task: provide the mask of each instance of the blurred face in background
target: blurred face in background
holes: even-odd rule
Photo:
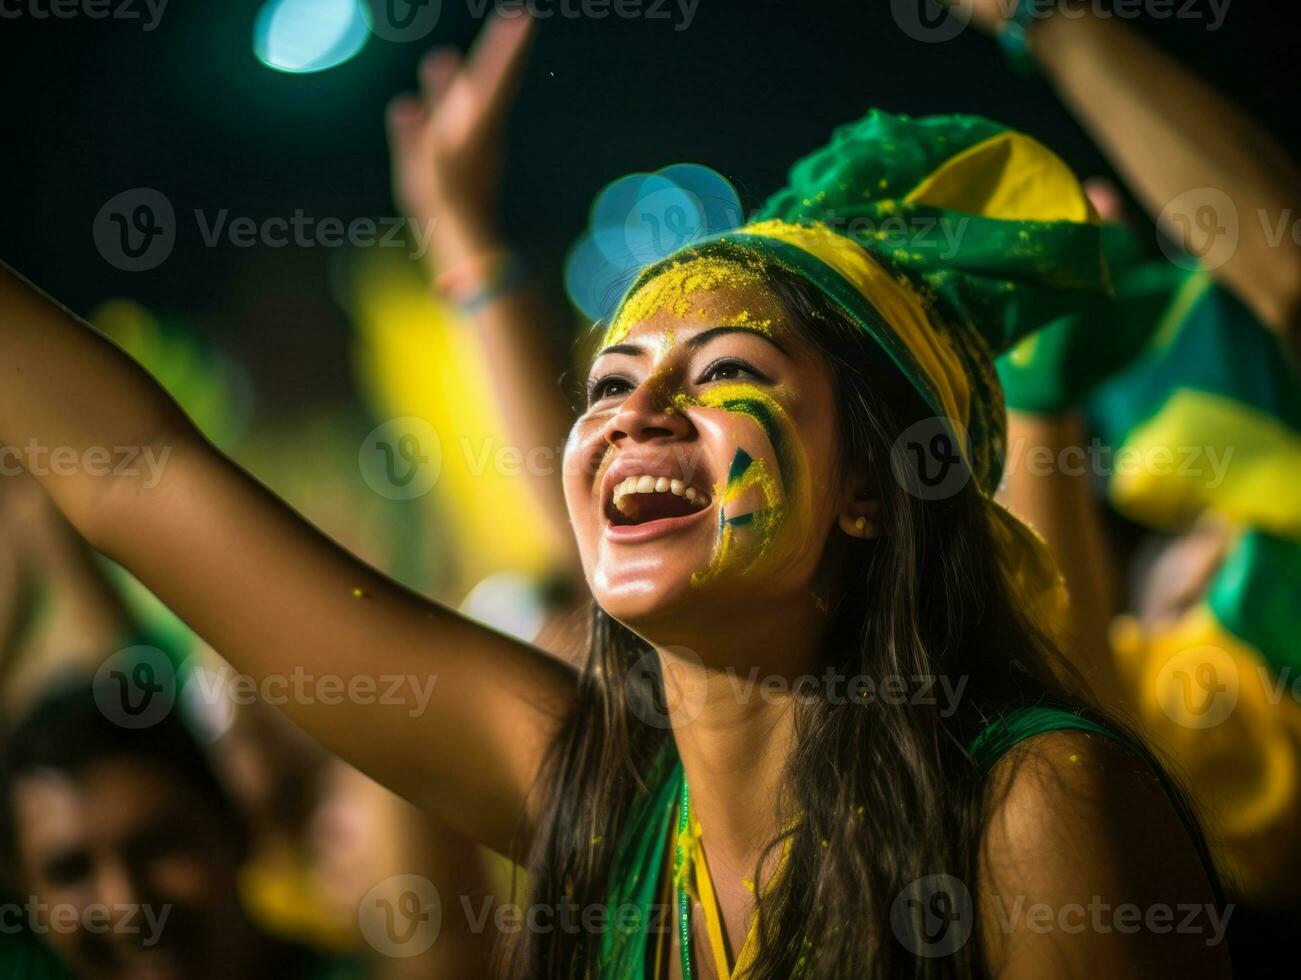
[[[34,930],[56,950],[78,977],[88,980],[213,980],[231,977],[232,959],[251,930],[240,909],[235,881],[242,857],[237,830],[223,825],[208,803],[172,774],[126,758],[98,761],[76,775],[51,771],[24,776],[15,783],[12,799],[19,866],[27,894],[35,899]]]

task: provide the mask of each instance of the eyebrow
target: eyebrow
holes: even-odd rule
[[[722,325],[712,327],[695,334],[686,341],[686,346],[691,350],[697,349],[719,336],[734,333],[742,333],[752,336],[756,336],[766,341],[783,354],[789,357],[789,353],[776,339],[761,331],[741,326]],[[635,344],[622,343],[609,346],[597,352],[593,360],[609,354],[621,354],[638,355],[645,352],[645,347]]]

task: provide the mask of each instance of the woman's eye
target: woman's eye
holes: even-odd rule
[[[614,397],[630,393],[634,386],[629,380],[620,376],[611,375],[592,380],[588,386],[588,399],[589,405],[610,397]]]
[[[698,384],[712,381],[733,380],[747,378],[764,381],[769,380],[761,372],[742,361],[731,359],[726,359],[715,362],[707,367],[700,377]]]

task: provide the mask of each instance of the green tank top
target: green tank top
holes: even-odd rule
[[[600,980],[651,980],[646,976],[647,937],[674,928],[673,904],[656,900],[662,886],[664,858],[684,776],[680,761],[670,742],[656,760],[645,780],[649,789],[634,806],[624,832],[620,834],[612,862],[608,926],[602,936]],[[1012,712],[986,727],[971,743],[968,751],[986,773],[1015,745],[1037,735],[1054,731],[1077,730],[1122,741],[1119,734],[1079,713],[1052,707],[1028,707]],[[1123,741],[1146,759],[1169,789],[1165,775],[1142,747]],[[1207,866],[1219,900],[1219,891],[1212,867]]]

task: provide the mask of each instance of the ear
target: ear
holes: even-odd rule
[[[871,539],[879,537],[881,533],[880,513],[881,503],[876,483],[863,473],[857,473],[850,476],[846,481],[837,517],[837,522],[842,532],[854,539]]]

